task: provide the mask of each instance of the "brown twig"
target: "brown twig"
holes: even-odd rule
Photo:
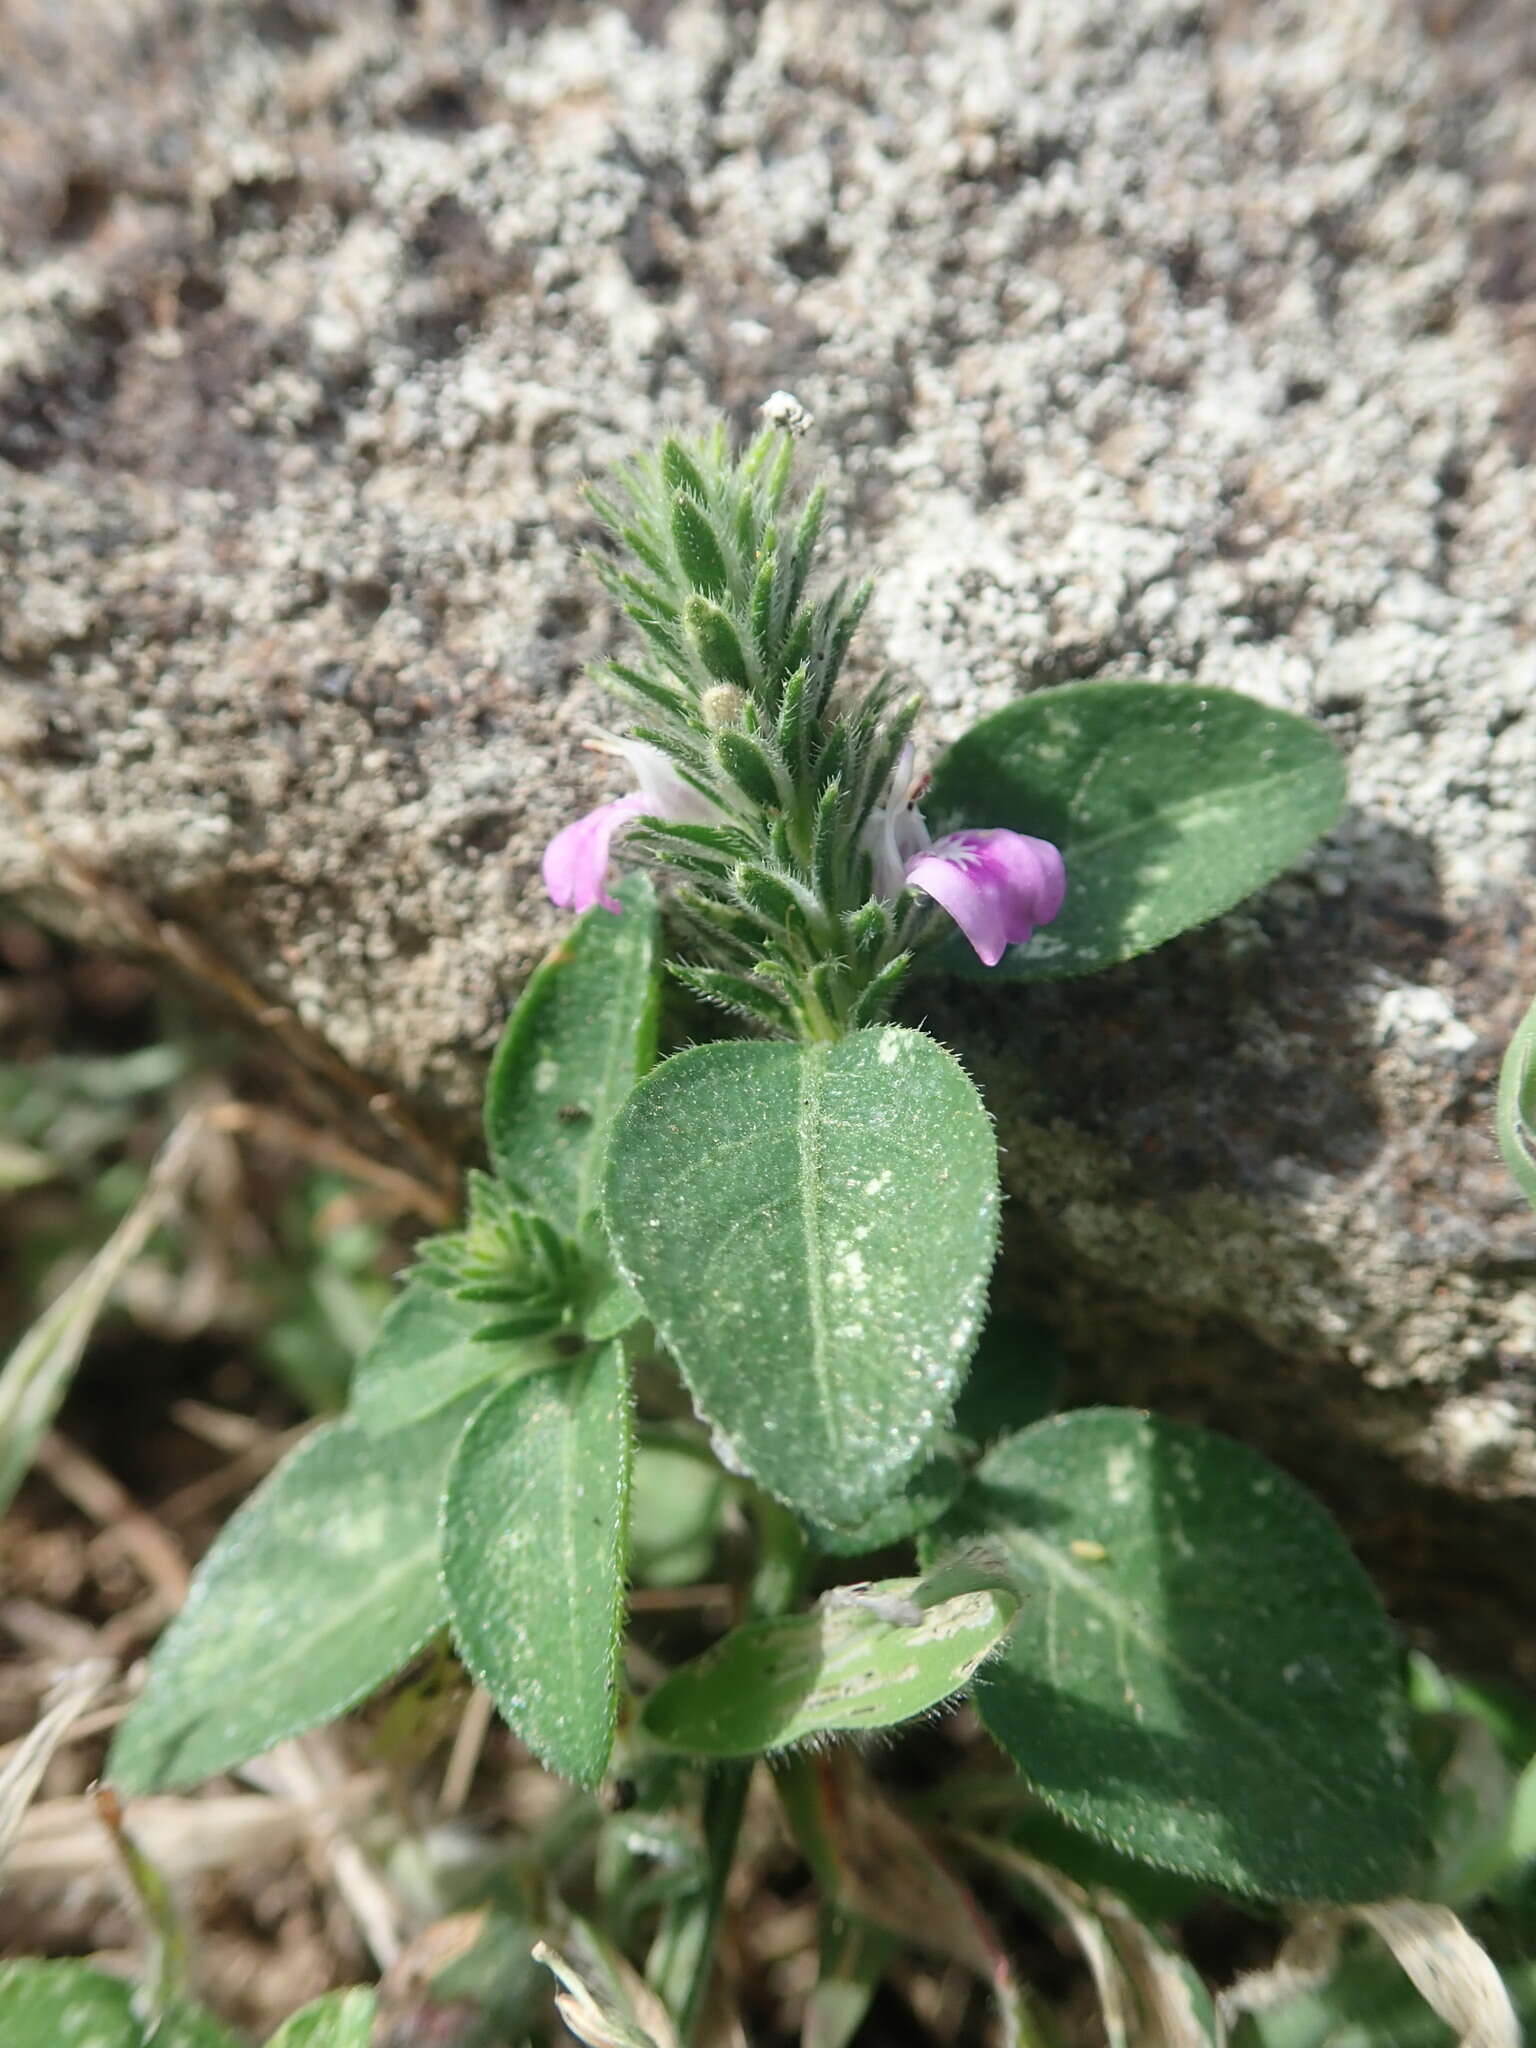
[[[411,1175],[375,1160],[331,1132],[315,1129],[276,1109],[230,1100],[210,1112],[210,1123],[218,1130],[243,1135],[367,1183],[389,1197],[392,1206],[402,1212],[413,1213],[440,1227],[454,1222],[457,1208],[442,1192]]]
[[[494,1704],[489,1693],[477,1687],[468,1700],[456,1732],[438,1795],[437,1810],[440,1816],[456,1816],[463,1810],[494,1714]]]
[[[633,1612],[672,1612],[714,1608],[731,1611],[736,1597],[733,1587],[725,1584],[709,1583],[679,1588],[636,1588],[629,1595],[629,1606]]]
[[[34,1463],[63,1495],[102,1528],[89,1547],[88,1555],[127,1553],[137,1566],[149,1586],[173,1612],[185,1599],[191,1573],[180,1547],[156,1518],[136,1503],[113,1474],[55,1430],[38,1445]]]
[[[291,1008],[273,1004],[196,932],[169,920],[158,919],[135,895],[48,834],[30,798],[6,769],[0,766],[0,791],[14,807],[25,833],[47,859],[59,883],[119,927],[126,937],[151,955],[172,962],[191,978],[207,983],[279,1045],[302,1074],[321,1077],[346,1098],[362,1106],[393,1140],[405,1144],[425,1166],[442,1202],[453,1205],[459,1180],[458,1162],[389,1091],[381,1091],[349,1065],[321,1035],[307,1028]]]
[[[169,1411],[170,1418],[191,1435],[226,1455],[238,1455],[267,1440],[274,1433],[252,1417],[189,1397],[183,1397],[173,1403]]]

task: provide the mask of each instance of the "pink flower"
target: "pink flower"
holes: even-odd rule
[[[718,822],[724,814],[712,801],[683,779],[668,756],[643,741],[615,742],[640,786],[634,794],[602,804],[559,832],[545,850],[541,867],[546,890],[557,907],[581,913],[597,904],[617,915],[621,906],[607,893],[612,841],[630,822],[645,816],[673,823]]]
[[[958,831],[941,838],[907,865],[905,883],[938,901],[960,927],[985,966],[996,966],[1007,946],[1027,944],[1037,926],[1050,923],[1060,912],[1066,893],[1066,870],[1060,851],[1050,842],[1001,828]]]
[[[1051,922],[1060,912],[1066,891],[1065,865],[1058,849],[1049,842],[1000,828],[962,830],[933,841],[913,798],[923,789],[912,785],[913,750],[907,747],[898,762],[886,803],[872,810],[860,840],[873,861],[875,894],[890,903],[908,886],[926,893],[952,916],[986,966],[996,965],[1008,945],[1027,943],[1037,926]]]

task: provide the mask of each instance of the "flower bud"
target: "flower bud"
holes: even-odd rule
[[[716,730],[738,724],[745,702],[744,694],[732,684],[716,684],[707,688],[700,697],[700,709],[707,725]]]

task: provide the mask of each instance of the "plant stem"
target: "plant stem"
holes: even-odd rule
[[[725,1899],[755,1759],[727,1761],[711,1768],[704,1793],[703,1822],[708,1869],[706,1888],[669,1914],[657,1938],[649,1977],[678,2018],[680,2048],[693,2048],[706,2010]],[[798,1521],[786,1508],[760,1489],[753,1488],[746,1499],[758,1532],[758,1560],[746,1601],[750,1618],[762,1619],[789,1611],[798,1599],[812,1551]]]
[[[678,2016],[680,2048],[694,2048],[704,2016],[727,1889],[754,1764],[751,1759],[727,1762],[713,1768],[705,1792],[703,1818],[709,1877],[705,1892],[693,1901],[686,1929],[679,1929],[677,1962],[687,1961],[689,1982]],[[685,1958],[681,1952],[685,1947],[691,1951]]]

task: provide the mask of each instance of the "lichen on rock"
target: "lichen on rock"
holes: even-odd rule
[[[876,0],[702,0],[542,10],[331,4],[61,9],[26,0],[9,11],[0,107],[0,541],[0,727],[11,774],[48,836],[191,930],[363,1072],[450,1126],[466,1118],[501,1017],[558,922],[537,887],[539,851],[557,825],[606,791],[579,739],[598,702],[582,671],[615,629],[578,557],[591,534],[580,485],[671,418],[749,417],[781,385],[816,416],[810,451],[838,469],[846,534],[881,574],[865,650],[928,692],[933,743],[1043,681],[1132,672],[1233,686],[1320,720],[1350,752],[1354,809],[1340,835],[1247,911],[1090,984],[1008,995],[936,994],[928,1013],[996,1100],[1021,1232],[1066,1265],[1073,1329],[1111,1386],[1212,1415],[1319,1477],[1347,1518],[1353,1457],[1385,1500],[1516,1504],[1536,1487],[1531,1224],[1499,1171],[1487,1124],[1497,1053],[1536,977],[1530,853],[1536,828],[1531,153],[1536,101],[1521,9],[1375,0],[923,7]],[[80,918],[44,850],[5,813],[0,889],[44,916]]]

